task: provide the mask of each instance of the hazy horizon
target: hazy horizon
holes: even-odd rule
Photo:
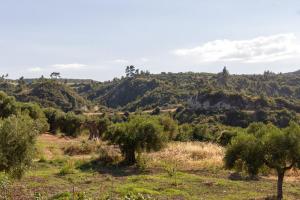
[[[222,1],[172,0],[159,1],[119,0],[67,0],[61,1],[57,0],[45,1],[32,0],[24,1],[10,0],[12,1],[1,1],[0,14],[0,73],[4,74],[8,73],[12,79],[16,79],[22,76],[29,78],[48,77],[51,72],[60,71],[63,77],[70,78],[92,79],[100,81],[108,80],[124,75],[125,66],[134,65],[141,70],[148,70],[152,73],[169,72],[220,72],[225,65],[232,74],[258,74],[268,70],[277,73],[293,72],[300,69],[300,2],[295,0],[260,0],[250,1],[226,0]]]

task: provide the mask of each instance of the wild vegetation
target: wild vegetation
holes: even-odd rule
[[[61,79],[59,72],[52,73],[51,78],[8,80],[6,76],[1,79],[0,89],[4,91],[0,93],[0,199],[181,199],[300,199],[300,182],[299,171],[300,163],[299,90],[299,72],[284,74],[274,74],[266,71],[264,75],[231,75],[225,68],[220,74],[192,73],[171,73],[151,74],[137,69],[133,66],[127,66],[125,77],[105,82]]]

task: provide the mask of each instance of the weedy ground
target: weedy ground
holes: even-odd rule
[[[159,152],[138,155],[138,165],[131,167],[125,167],[118,165],[122,158],[117,147],[110,146],[101,141],[95,142],[87,141],[86,136],[74,139],[65,137],[43,134],[38,138],[37,153],[35,162],[23,179],[14,182],[9,190],[10,198],[17,200],[36,199],[68,199],[61,196],[66,193],[72,194],[79,193],[84,194],[85,198],[92,199],[123,199],[127,193],[138,193],[146,195],[151,199],[171,200],[181,200],[185,199],[198,200],[222,199],[226,200],[261,199],[274,195],[276,188],[276,178],[272,175],[263,177],[256,181],[243,180],[233,181],[228,179],[229,172],[223,168],[223,161],[224,149],[218,145],[198,142],[170,143],[168,147]],[[300,177],[297,172],[290,172],[285,181],[284,188],[285,199],[300,200]]]

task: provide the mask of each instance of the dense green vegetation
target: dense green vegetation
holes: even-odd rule
[[[178,104],[185,105],[190,98],[199,94],[205,95],[205,92],[218,91],[222,90],[225,94],[229,93],[237,96],[241,95],[254,98],[257,97],[271,97],[270,101],[275,100],[272,98],[277,98],[284,97],[285,101],[281,102],[282,105],[291,103],[294,105],[299,105],[300,92],[299,82],[300,84],[299,72],[284,74],[275,74],[270,72],[266,72],[262,75],[231,75],[225,68],[224,71],[218,74],[198,73],[189,72],[187,73],[163,73],[159,74],[141,73],[137,73],[131,76],[127,76],[120,79],[116,79],[107,82],[90,84],[79,84],[78,92],[92,101],[96,101],[110,107],[116,108],[120,107],[126,110],[149,109],[157,106],[166,107],[171,107]],[[232,102],[233,105],[240,102]],[[239,106],[248,106],[246,105],[236,105]],[[299,110],[299,108],[292,108]]]
[[[51,173],[56,182],[69,176],[76,179],[77,173],[87,177],[96,172],[112,173],[134,169],[135,181],[142,185],[141,180],[145,177],[154,181],[153,185],[147,185],[137,190],[134,181],[122,186],[122,180],[116,191],[112,191],[108,196],[115,194],[122,199],[145,199],[147,195],[161,200],[166,196],[174,198],[199,199],[200,193],[205,194],[194,189],[197,184],[193,182],[184,184],[180,181],[204,179],[202,174],[196,170],[207,170],[209,175],[221,173],[225,182],[223,186],[228,189],[230,184],[224,174],[229,173],[228,169],[235,171],[239,174],[239,181],[256,179],[260,181],[260,177],[267,175],[276,175],[278,180],[277,185],[277,199],[283,199],[283,176],[300,167],[300,130],[299,126],[300,100],[300,84],[299,72],[284,74],[274,74],[266,71],[263,75],[232,75],[224,68],[220,74],[194,73],[170,73],[152,74],[137,69],[133,66],[127,66],[125,77],[105,82],[60,79],[60,73],[52,73],[52,79],[43,78],[30,80],[22,78],[16,81],[1,79],[0,86],[0,110],[0,189],[7,179],[1,179],[2,175],[8,175],[13,183],[15,178],[27,177],[25,172],[34,173],[31,169],[35,167],[43,173]],[[45,137],[45,133],[51,134],[53,140],[65,139],[78,142],[67,147],[64,143],[59,149],[53,141],[51,148],[46,143],[36,142],[40,137]],[[85,199],[88,195],[74,192],[51,195],[51,199]],[[198,165],[204,158],[206,163],[218,158],[220,163],[213,165]],[[300,191],[287,190],[289,198],[300,195]],[[191,150],[191,160],[187,159],[185,154]],[[210,145],[215,145],[206,152],[202,149]],[[167,189],[160,185],[164,183],[171,184]],[[88,156],[88,160],[80,161],[81,156]],[[250,193],[247,197],[257,197],[256,193]],[[175,148],[175,154],[171,154],[170,147]],[[50,155],[45,159],[45,148]],[[268,185],[269,181],[263,180],[263,186]],[[218,185],[213,185],[214,189],[219,190]],[[177,154],[185,155],[176,159]],[[77,138],[85,138],[80,143]],[[215,151],[215,155],[205,155]],[[244,173],[250,175],[244,179]],[[78,180],[71,180],[73,185]],[[178,167],[185,164],[189,167]],[[48,172],[53,168],[56,172]],[[172,196],[173,192],[179,195]]]
[[[14,96],[18,101],[25,102],[35,102],[44,107],[51,107],[58,108],[64,111],[73,111],[85,109],[90,105],[89,102],[79,95],[70,87],[64,83],[58,82],[60,81],[41,79],[37,79],[31,83],[27,83],[24,81],[11,82],[7,81],[0,83],[0,89],[4,91],[8,94]]]

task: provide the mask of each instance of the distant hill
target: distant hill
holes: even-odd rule
[[[134,111],[138,109],[147,110],[158,106],[168,108],[173,107],[179,104],[185,105],[193,98],[197,95],[206,93],[212,91],[220,91],[237,95],[241,94],[252,97],[258,97],[262,96],[276,98],[283,98],[287,101],[296,102],[300,101],[300,76],[297,72],[285,74],[275,74],[270,72],[266,72],[261,75],[230,75],[227,70],[217,74],[205,73],[192,73],[194,72],[180,73],[142,74],[137,74],[132,77],[129,77],[106,82],[89,84],[82,84],[76,88],[79,94],[96,103],[104,105],[113,108],[119,108],[123,110],[127,110]]]
[[[176,108],[180,105],[185,107],[189,107],[192,101],[208,98],[215,99],[214,95],[221,91],[225,95],[221,97],[219,104],[223,105],[228,104],[236,104],[230,99],[234,96],[234,100],[240,99],[246,108],[251,107],[256,108],[252,101],[262,97],[270,102],[282,100],[281,104],[275,104],[297,112],[300,99],[300,70],[292,73],[283,73],[277,74],[270,72],[266,72],[260,75],[232,75],[225,69],[221,72],[216,74],[210,73],[196,73],[192,72],[180,73],[163,73],[158,74],[142,73],[134,73],[121,78],[116,78],[111,81],[101,82],[85,79],[59,79],[55,80],[43,79],[32,79],[0,81],[0,89],[22,101],[35,101],[44,106],[51,106],[60,108],[64,110],[75,110],[92,104],[126,111],[149,110],[159,107],[165,109]]]
[[[78,95],[76,91],[72,88],[66,84],[61,83],[55,80],[44,80],[36,80],[30,83],[22,82],[15,83],[11,82],[4,82],[0,83],[0,90],[2,90],[8,94],[14,96],[18,101],[25,102],[36,102],[44,107],[51,107],[58,108],[64,111],[71,111],[84,109],[91,104],[85,98]]]

